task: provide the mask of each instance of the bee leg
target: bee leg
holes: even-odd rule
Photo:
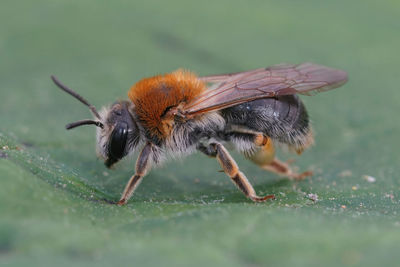
[[[263,197],[257,196],[254,189],[243,173],[239,169],[236,163],[229,153],[225,148],[225,147],[218,143],[212,143],[207,149],[209,153],[205,153],[210,156],[216,157],[221,166],[226,174],[230,177],[232,181],[246,196],[255,202],[262,202],[268,199],[275,199],[274,195],[267,195]]]
[[[307,177],[313,174],[311,171],[306,171],[302,173],[297,173],[290,168],[289,164],[286,163],[279,160],[275,157],[275,151],[273,143],[271,139],[264,136],[267,140],[263,139],[261,135],[256,135],[254,139],[254,143],[260,146],[260,148],[257,152],[252,155],[248,156],[249,159],[258,165],[263,169],[277,174],[281,176],[284,176],[294,180],[302,180]]]
[[[270,171],[277,174],[281,176],[288,177],[289,179],[298,181],[303,180],[307,177],[313,175],[313,171],[306,171],[301,173],[297,173],[290,168],[289,164],[286,163],[279,160],[275,158],[271,163],[261,166],[260,167],[265,170]]]
[[[121,197],[121,198],[117,204],[122,205],[126,204],[128,200],[129,200],[133,193],[140,183],[142,179],[146,174],[150,167],[150,161],[152,153],[152,144],[148,143],[142,150],[136,162],[135,175],[132,176],[129,181],[126,185]]]

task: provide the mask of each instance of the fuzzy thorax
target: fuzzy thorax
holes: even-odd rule
[[[182,70],[177,70],[175,72],[143,79],[136,83],[130,90],[128,94],[129,98],[134,104],[136,108],[136,112],[141,123],[148,131],[152,135],[164,140],[170,133],[172,121],[171,121],[162,117],[170,109],[176,107],[180,104],[185,104],[192,100],[203,92],[206,88],[205,84],[198,79],[196,75],[190,72]]]

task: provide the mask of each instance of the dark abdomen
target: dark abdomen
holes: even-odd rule
[[[263,133],[275,140],[301,150],[312,143],[312,135],[309,123],[308,115],[304,105],[297,95],[288,95],[274,98],[268,98],[260,99],[238,105],[222,110],[221,113],[227,122],[227,126],[239,126],[239,128],[246,128]]]

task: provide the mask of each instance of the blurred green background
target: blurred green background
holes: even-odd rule
[[[285,1],[108,1],[2,0],[0,7],[0,264],[11,266],[72,266],[149,265],[172,266],[339,266],[393,266],[400,261],[399,146],[400,126],[399,121],[400,1]],[[304,182],[291,182],[261,170],[236,153],[233,154],[259,194],[274,193],[278,199],[257,205],[244,198],[223,173],[215,161],[199,154],[177,161],[170,162],[147,176],[127,206],[117,207],[103,200],[117,200],[134,168],[134,158],[124,160],[116,170],[107,170],[94,153],[94,127],[85,127],[66,132],[65,123],[90,117],[87,108],[56,88],[48,77],[54,73],[65,83],[78,91],[98,107],[126,97],[128,88],[141,78],[171,71],[183,67],[202,75],[246,70],[285,62],[299,63],[309,61],[348,71],[350,80],[344,87],[311,97],[302,97],[310,113],[316,134],[316,145],[300,157],[280,153],[282,159],[295,159],[300,170],[313,169],[316,175]],[[310,194],[317,194],[318,200],[312,202]]]

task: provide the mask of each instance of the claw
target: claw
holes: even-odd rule
[[[122,206],[126,204],[126,200],[125,199],[121,199],[121,200],[117,202],[118,207],[119,206]]]
[[[253,200],[255,202],[264,202],[269,199],[275,199],[275,195],[267,195],[263,197],[257,197],[259,196],[254,197],[250,197],[252,201]]]

